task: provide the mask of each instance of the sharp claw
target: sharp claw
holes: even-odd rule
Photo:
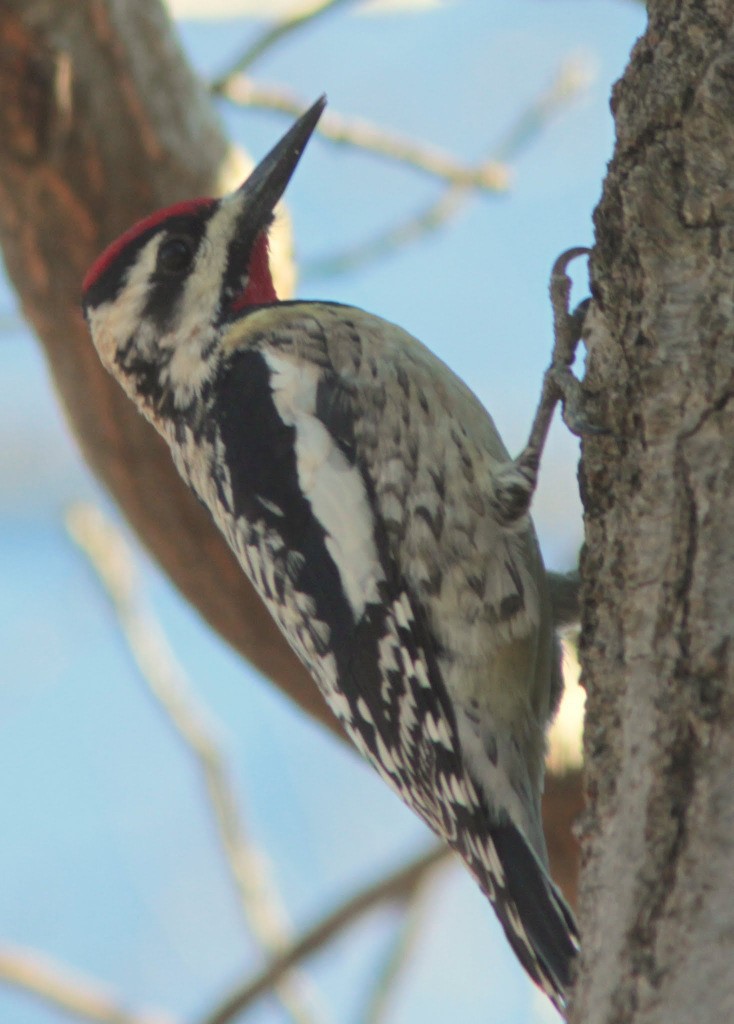
[[[551,274],[552,278],[559,278],[565,276],[567,267],[572,260],[581,256],[590,254],[591,250],[586,247],[574,247],[565,251],[558,256],[553,265]]]
[[[597,436],[610,434],[611,430],[607,427],[595,422],[589,418],[584,410],[571,406],[564,400],[562,404],[562,418],[564,423],[571,433],[578,437]]]

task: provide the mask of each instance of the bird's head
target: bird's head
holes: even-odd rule
[[[155,213],[131,227],[99,256],[84,278],[82,302],[85,316],[102,362],[154,424],[162,416],[185,410],[198,396],[218,365],[217,340],[224,323],[249,307],[277,300],[270,271],[267,236],[275,205],[281,197],[325,106],[324,96],[296,121],[237,191],[221,199],[203,198],[180,203]]]

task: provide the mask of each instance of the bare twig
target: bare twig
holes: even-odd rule
[[[67,527],[71,537],[88,558],[112,604],[130,651],[150,692],[179,737],[194,757],[202,773],[210,805],[228,865],[236,885],[242,909],[254,936],[263,950],[276,955],[290,942],[290,925],[273,881],[267,858],[247,836],[230,775],[207,712],[198,704],[183,670],[176,660],[161,629],[148,610],[143,608],[138,592],[131,553],[119,530],[94,506],[79,502],[67,512]],[[296,972],[279,979],[277,994],[296,1022],[312,1021],[318,1014],[306,1008],[313,1000],[307,990],[306,977]]]
[[[404,248],[438,229],[450,221],[467,201],[472,191],[468,188],[451,186],[436,200],[396,225],[377,235],[348,249],[327,256],[302,260],[299,273],[301,280],[311,280],[344,274],[378,261]]]
[[[340,905],[305,933],[258,975],[233,991],[201,1024],[228,1024],[277,983],[279,978],[296,964],[320,949],[340,932],[357,921],[370,910],[385,902],[405,901],[416,888],[421,887],[428,875],[440,863],[448,858],[450,851],[442,844],[437,844],[420,856],[412,860],[389,876],[378,880]]]
[[[425,893],[425,885],[421,884],[408,897],[397,929],[376,979],[363,1019],[364,1024],[379,1024],[386,1018],[396,986],[413,952],[420,933],[420,926],[426,906]]]
[[[571,56],[563,61],[549,87],[543,92],[520,114],[495,148],[495,155],[498,160],[509,162],[514,160],[535,141],[553,117],[560,113],[567,105],[589,88],[594,76],[594,68],[585,57]]]
[[[214,94],[219,95],[226,91],[233,79],[249,70],[255,62],[287,36],[314,23],[322,16],[333,11],[337,8],[354,0],[317,0],[312,6],[280,21],[260,34],[256,39],[226,72],[212,82],[210,87]]]
[[[0,981],[38,999],[69,1016],[99,1024],[177,1024],[173,1016],[161,1011],[145,1010],[134,1011],[125,1007],[121,1000],[98,982],[31,950],[3,944],[0,948]]]
[[[472,195],[473,189],[466,185],[451,184],[438,198],[396,225],[370,239],[342,252],[321,258],[301,261],[301,279],[311,279],[349,272],[385,257],[437,230],[453,218]],[[509,183],[508,164],[533,142],[556,114],[587,86],[590,78],[588,68],[577,58],[565,62],[550,87],[519,115],[505,136],[494,149],[494,161],[488,159],[487,166],[493,165],[504,169]]]
[[[388,132],[364,120],[344,117],[328,111],[321,119],[316,131],[321,137],[335,144],[348,146],[411,168],[456,186],[488,191],[496,193],[506,190],[508,181],[506,168],[496,160],[487,160],[476,166],[467,166],[441,150]],[[244,76],[235,76],[222,90],[221,94],[231,101],[243,106],[274,111],[293,117],[299,117],[308,106],[303,101],[282,89],[257,83]]]

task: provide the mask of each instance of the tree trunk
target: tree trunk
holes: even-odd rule
[[[734,1022],[734,707],[732,629],[734,597],[734,8],[730,0],[649,0],[649,26],[612,98],[618,141],[596,217],[597,244],[593,257],[594,294],[587,381],[605,409],[610,434],[585,441],[581,475],[586,517],[582,653],[588,698],[585,742],[590,803],[584,826],[585,871],[581,892],[584,954],[572,1017],[579,1024],[689,1024]]]

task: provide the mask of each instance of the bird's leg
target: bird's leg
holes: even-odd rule
[[[589,300],[584,300],[572,313],[569,309],[571,282],[566,273],[567,265],[574,259],[589,252],[588,248],[576,247],[563,252],[555,262],[551,273],[550,290],[554,327],[554,345],[551,365],[545,373],[540,399],[527,444],[519,456],[498,470],[493,479],[494,503],[497,516],[502,523],[508,525],[518,520],[527,512],[536,487],[539,464],[556,404],[562,401],[564,421],[570,430],[577,435],[600,432],[585,416],[583,387],[571,370],[582,331]]]

